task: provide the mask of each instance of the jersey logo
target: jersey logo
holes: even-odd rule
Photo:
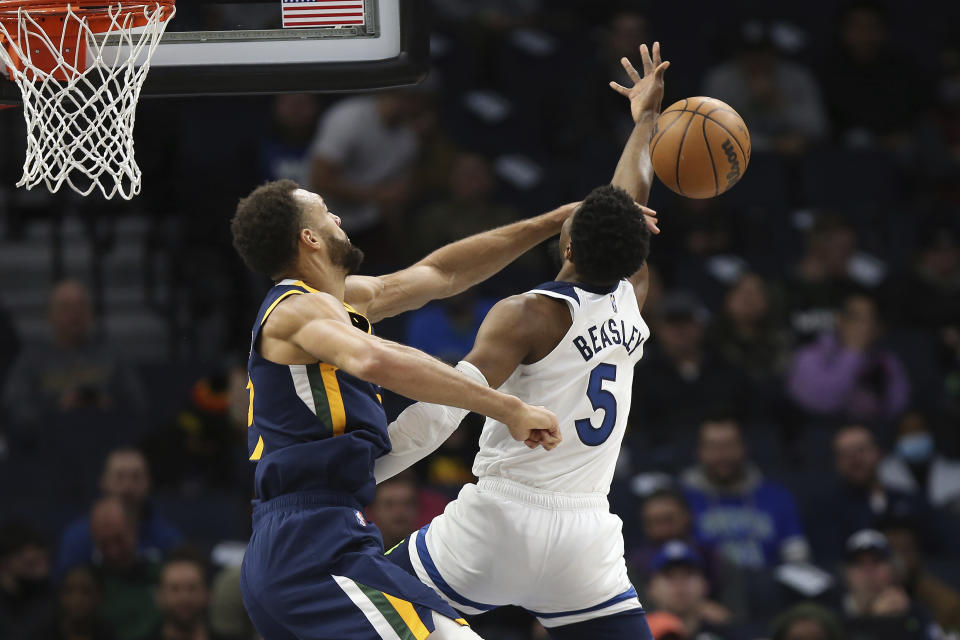
[[[358,522],[361,526],[367,526],[367,522],[362,514],[359,510],[355,510],[355,515]]]
[[[611,293],[609,297],[610,297],[610,300],[612,308],[615,313],[618,312],[617,306],[616,304],[615,295]]]

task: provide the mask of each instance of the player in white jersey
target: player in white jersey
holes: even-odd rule
[[[444,513],[396,547],[388,556],[414,573],[458,609],[474,615],[506,604],[521,606],[537,617],[555,639],[652,638],[640,603],[626,573],[620,519],[609,512],[607,499],[630,408],[634,364],[641,358],[649,330],[640,313],[649,282],[645,265],[651,232],[658,233],[654,211],[644,208],[652,181],[648,144],[653,134],[663,94],[663,73],[669,63],[661,63],[659,44],[653,44],[653,56],[642,46],[643,79],[624,57],[622,61],[635,86],[629,89],[611,83],[614,89],[629,98],[636,125],[620,159],[611,185],[595,188],[563,226],[559,244],[564,263],[555,280],[496,304],[482,324],[474,348],[460,365],[492,387],[553,410],[559,418],[563,441],[550,453],[513,440],[504,424],[487,419],[473,469],[479,483],[466,485]],[[379,481],[413,460],[378,459],[376,473]],[[430,434],[407,435],[403,441],[431,440],[423,454],[450,432],[440,429]],[[466,412],[449,413],[446,428],[453,429]],[[391,430],[391,439],[400,443],[402,435]],[[437,416],[423,413],[422,419],[437,420]]]

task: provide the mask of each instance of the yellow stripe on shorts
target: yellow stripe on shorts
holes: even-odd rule
[[[384,592],[381,592],[391,604],[400,616],[406,625],[417,640],[425,640],[430,634],[411,603],[393,596]]]

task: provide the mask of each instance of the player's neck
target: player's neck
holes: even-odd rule
[[[581,278],[577,272],[575,265],[571,262],[564,262],[564,263],[555,279],[562,282],[581,282]]]
[[[277,281],[289,278],[302,281],[311,288],[335,296],[339,301],[344,301],[346,275],[344,271],[331,265],[323,265],[307,262],[301,262],[293,274],[282,275]]]

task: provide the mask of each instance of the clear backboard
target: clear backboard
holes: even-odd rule
[[[429,29],[424,0],[236,0],[229,2],[210,0],[178,0],[176,16],[170,21],[153,57],[141,96],[165,96],[354,91],[414,84],[424,77],[428,69]],[[7,77],[5,69],[0,69],[0,104],[20,104],[22,95]]]

